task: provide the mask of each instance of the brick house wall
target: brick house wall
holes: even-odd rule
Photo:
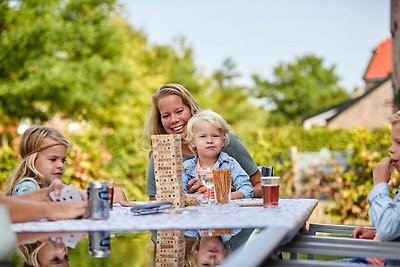
[[[371,128],[380,127],[388,123],[388,118],[393,112],[393,88],[391,78],[389,80],[364,97],[347,109],[332,119],[328,123],[328,128],[332,129],[343,128],[364,127]]]

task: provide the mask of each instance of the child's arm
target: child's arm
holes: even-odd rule
[[[399,237],[400,237],[400,202],[394,202],[390,195],[389,187],[387,183],[390,179],[390,158],[385,158],[379,162],[373,172],[373,178],[374,186],[370,193],[369,192],[368,200],[370,204],[369,215],[373,223],[380,238],[385,241],[391,241]]]
[[[231,198],[234,199],[249,198],[253,197],[254,193],[254,189],[247,174],[235,159],[231,158],[230,166],[232,182],[237,191],[231,193]]]

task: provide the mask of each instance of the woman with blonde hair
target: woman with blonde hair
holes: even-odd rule
[[[187,124],[190,118],[200,110],[198,103],[185,87],[176,83],[170,83],[162,86],[156,91],[152,98],[152,104],[145,127],[145,132],[150,142],[151,135],[166,134],[180,134],[182,137],[182,151],[183,161],[192,158],[196,155],[190,149],[188,144],[185,140]],[[261,175],[257,167],[248,151],[240,141],[237,136],[233,134],[229,134],[229,138],[228,145],[224,147],[223,151],[236,160],[249,176],[254,189],[254,197],[261,197],[261,186],[260,179]],[[156,188],[154,168],[154,159],[151,152],[147,172],[147,187],[146,192],[151,200],[155,198],[156,192]],[[188,193],[194,193],[203,185],[195,179],[192,179],[188,185]],[[203,187],[201,194],[206,190]]]

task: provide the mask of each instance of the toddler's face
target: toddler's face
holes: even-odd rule
[[[200,241],[199,251],[198,251],[197,255],[197,259],[196,259],[198,266],[211,266],[220,265],[224,260],[227,255],[227,252],[219,237],[217,236],[214,236],[210,237],[202,237]]]
[[[45,186],[47,186],[55,179],[61,179],[64,174],[65,170],[65,163],[66,157],[67,147],[61,144],[59,144],[48,148],[44,150],[39,152],[37,157],[35,161],[35,166],[38,171],[44,176],[45,180]],[[43,146],[49,145],[53,143],[55,144],[59,142],[47,137],[44,141]]]
[[[209,122],[205,120],[201,121],[194,125],[193,145],[196,147],[199,157],[203,158],[216,159],[218,155],[224,146],[224,137],[220,130],[218,129]]]

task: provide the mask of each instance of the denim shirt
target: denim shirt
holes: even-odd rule
[[[237,192],[243,193],[244,198],[249,198],[253,197],[254,193],[254,189],[250,181],[248,174],[245,172],[237,161],[224,152],[220,152],[218,159],[213,168],[213,169],[217,170],[222,169],[230,169],[231,173],[232,182],[235,187]],[[182,177],[183,181],[184,191],[187,192],[187,188],[188,182],[196,177],[196,165],[198,157],[197,154],[195,157],[184,161],[184,168],[182,173]]]
[[[232,234],[227,234],[219,235],[223,244],[225,245],[231,238],[239,233],[242,229],[232,229]],[[185,237],[193,237],[197,239],[201,239],[201,236],[198,230],[188,230],[184,232]]]
[[[380,239],[384,241],[400,241],[400,186],[394,198],[395,199],[391,198],[389,188],[387,183],[382,182],[376,185],[372,189],[369,194],[368,199],[370,205],[369,214],[371,220],[375,228]],[[388,259],[386,262],[386,266],[400,266],[400,261],[396,260],[392,260]]]

